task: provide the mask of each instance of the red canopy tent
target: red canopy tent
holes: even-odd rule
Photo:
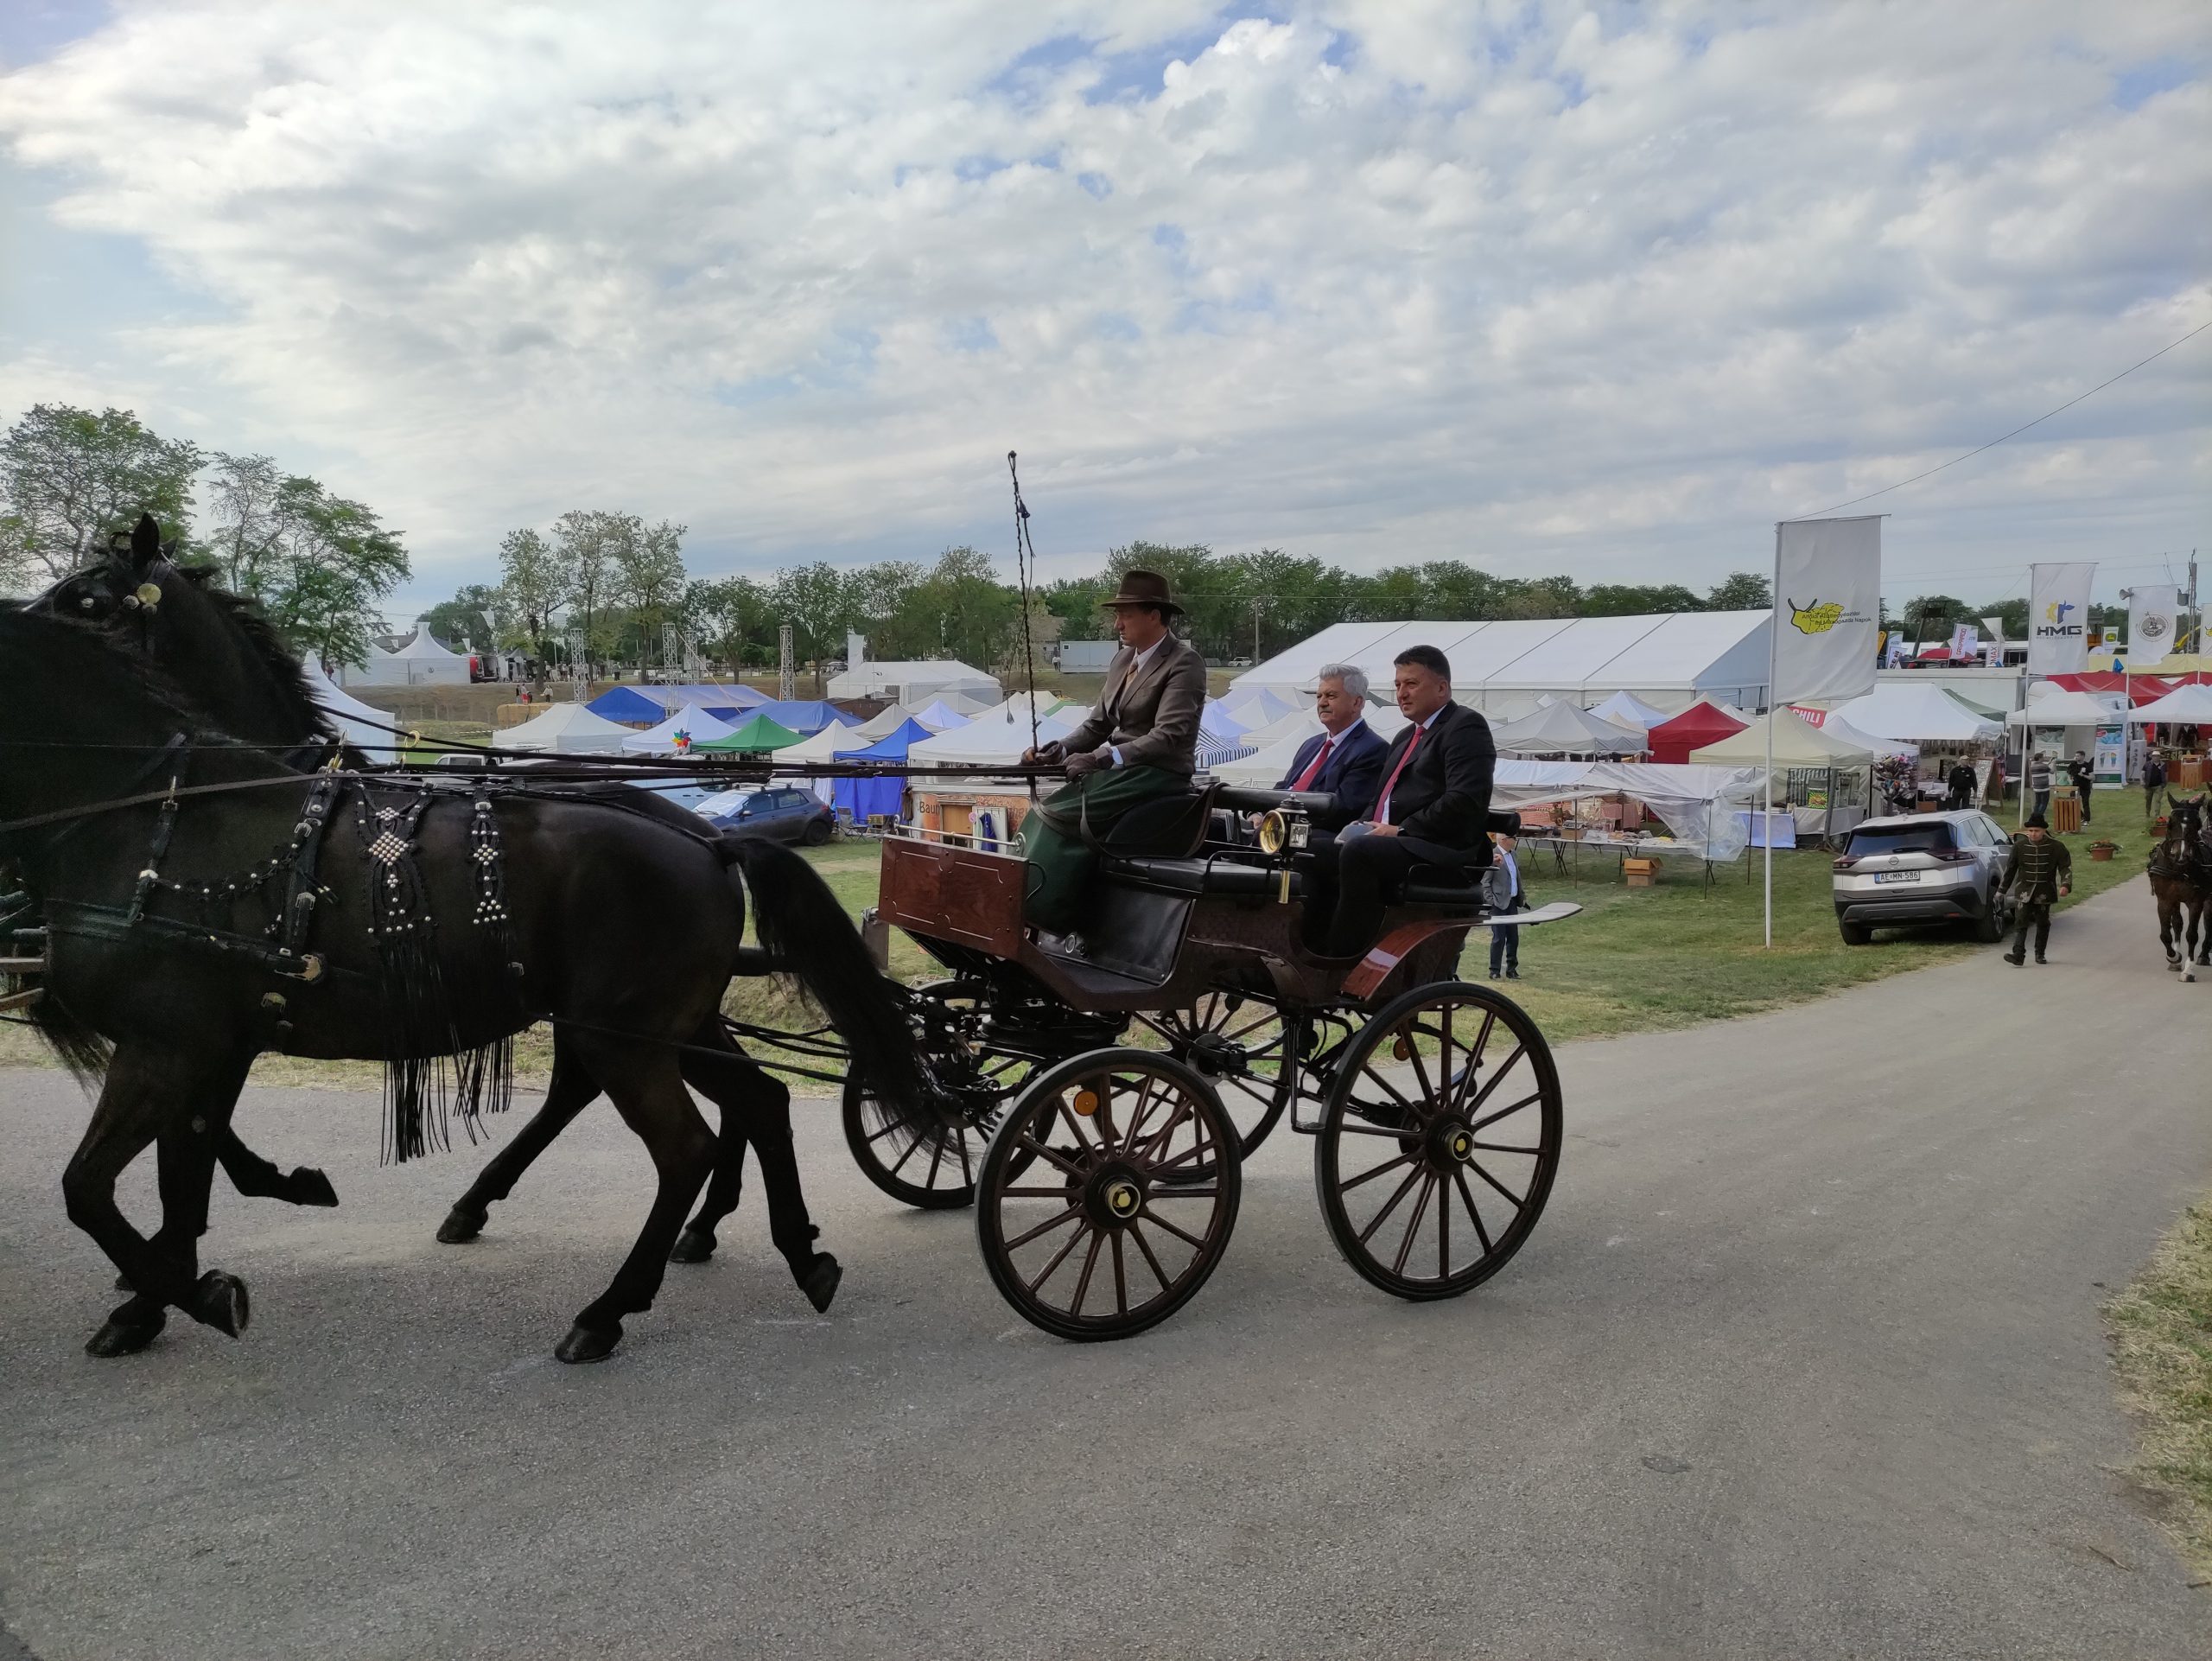
[[[1745,729],[1747,723],[1735,719],[1707,701],[1701,700],[1681,713],[1648,729],[1647,737],[1653,761],[1674,764],[1687,764],[1691,751],[1728,737]]]

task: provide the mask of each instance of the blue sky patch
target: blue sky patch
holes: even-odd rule
[[[2197,78],[2197,67],[2181,59],[2169,56],[2158,58],[2121,72],[2114,77],[2112,102],[2124,111],[2134,111],[2157,94],[2187,85]]]

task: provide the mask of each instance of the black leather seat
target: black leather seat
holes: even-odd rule
[[[1205,791],[1141,802],[1119,817],[1099,840],[1099,847],[1109,855],[1187,857],[1196,852],[1206,838],[1217,786]]]

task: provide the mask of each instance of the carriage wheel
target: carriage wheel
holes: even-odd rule
[[[1401,1297],[1419,1301],[1458,1295],[1496,1273],[1523,1244],[1541,1212],[1556,1172],[1562,1137],[1562,1096],[1551,1053],[1537,1026],[1518,1004],[1496,992],[1463,982],[1419,987],[1395,999],[1362,1028],[1338,1060],[1316,1142],[1314,1178],[1325,1222],[1340,1252],[1364,1279]]]
[[[1030,1322],[1060,1337],[1084,1341],[1126,1337],[1161,1321],[1195,1295],[1221,1259],[1234,1225],[1242,1189],[1235,1126],[1206,1080],[1190,1066],[1159,1052],[1112,1048],[1077,1056],[1035,1077],[1006,1114],[982,1163],[976,1217],[979,1243],[991,1277],[1009,1302]],[[1175,1179],[1198,1162],[1214,1168],[1212,1180],[1192,1185]]]
[[[903,1203],[922,1209],[957,1209],[974,1203],[976,1175],[989,1142],[988,1119],[944,1117],[919,1126],[895,1117],[862,1078],[849,1074],[843,1091],[842,1118],[846,1139],[861,1169],[876,1187]],[[966,1085],[970,1103],[988,1098],[1001,1103],[1013,1096],[1035,1067],[1032,1059],[978,1046],[962,1054],[947,1051],[939,1040],[924,1046],[941,1079]],[[916,990],[916,996],[933,999],[954,1023],[977,1009],[982,1000],[971,985],[948,980]]]
[[[1234,993],[1208,990],[1190,1009],[1136,1017],[1166,1043],[1171,1054],[1196,1069],[1213,1087],[1236,1127],[1240,1156],[1249,1156],[1262,1143],[1281,1118],[1296,1089],[1299,1073],[1291,1053],[1292,1032],[1272,1005]]]

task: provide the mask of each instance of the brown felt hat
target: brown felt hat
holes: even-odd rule
[[[1119,592],[1100,602],[1103,608],[1137,607],[1158,608],[1172,614],[1182,613],[1183,608],[1171,599],[1166,579],[1159,573],[1132,568],[1122,574]]]

